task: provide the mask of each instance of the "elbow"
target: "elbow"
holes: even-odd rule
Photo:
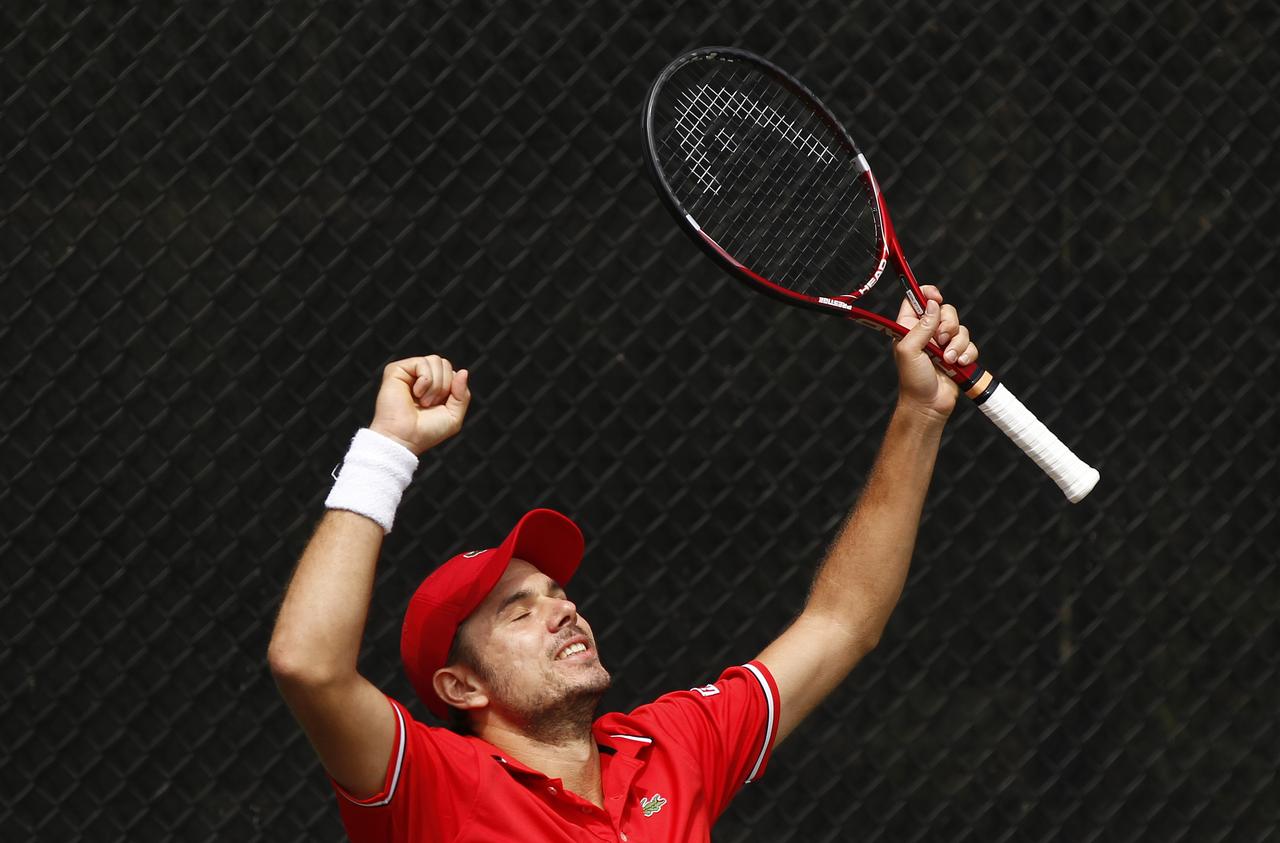
[[[825,614],[809,611],[801,615],[823,639],[837,644],[841,651],[851,664],[855,664],[879,645],[886,624],[873,617],[870,613],[850,613],[854,619],[841,613]]]
[[[870,653],[879,646],[888,623],[888,612],[866,612],[859,621],[850,625],[849,633],[853,646],[858,652],[860,658]]]
[[[306,661],[299,652],[273,637],[267,652],[267,662],[272,675],[278,684],[296,684],[308,671]]]
[[[871,629],[865,630],[856,636],[854,640],[854,645],[859,653],[859,658],[864,657],[874,650],[880,644],[884,630],[884,626],[880,625]]]
[[[341,672],[305,649],[291,644],[278,635],[273,637],[267,651],[267,660],[270,671],[278,686],[283,689],[322,688],[333,684],[339,680]]]

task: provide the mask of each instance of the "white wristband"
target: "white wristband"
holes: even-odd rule
[[[391,531],[395,513],[404,490],[408,486],[419,463],[418,458],[407,448],[385,436],[366,428],[358,431],[353,438],[335,483],[325,502],[327,508],[351,511],[369,518],[379,524],[387,534]]]

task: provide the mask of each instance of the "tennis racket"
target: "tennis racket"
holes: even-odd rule
[[[643,139],[647,168],[659,194],[681,228],[722,268],[752,289],[791,304],[854,321],[897,339],[908,332],[893,320],[855,305],[890,269],[900,277],[913,309],[923,315],[925,300],[896,237],[880,187],[867,162],[844,127],[804,85],[766,59],[736,48],[710,47],[689,51],[670,63],[650,87],[643,108]],[[991,373],[978,365],[947,362],[940,347],[931,341],[926,349],[934,361],[986,415],[1057,483],[1072,503],[1083,499],[1099,480],[1099,473],[1074,454]]]

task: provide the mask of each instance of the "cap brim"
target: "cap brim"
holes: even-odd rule
[[[506,539],[496,555],[505,560],[503,571],[512,558],[524,559],[562,586],[567,584],[581,563],[585,545],[582,533],[574,522],[560,513],[549,509],[535,509],[523,516]]]

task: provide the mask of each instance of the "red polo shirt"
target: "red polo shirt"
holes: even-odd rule
[[[709,841],[711,827],[741,786],[763,774],[778,727],[780,705],[776,683],[762,663],[753,662],[726,670],[714,685],[670,693],[627,714],[607,714],[592,726],[600,752],[605,807],[601,809],[562,787],[562,783],[505,756],[496,747],[475,737],[465,737],[415,721],[399,703],[391,701],[397,720],[397,738],[381,793],[357,801],[336,785],[343,822],[354,843],[493,841],[619,841],[635,843],[658,841]]]

